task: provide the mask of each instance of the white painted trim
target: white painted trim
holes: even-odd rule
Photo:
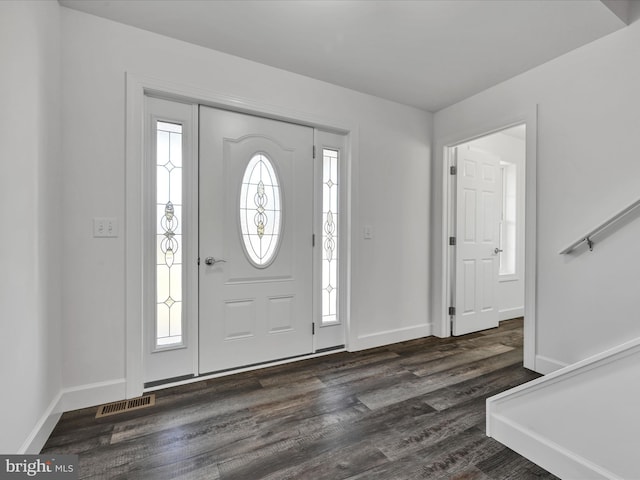
[[[525,167],[525,267],[524,278],[525,296],[523,361],[526,368],[536,371],[535,357],[537,349],[537,210],[537,173],[538,107],[536,103],[524,116],[526,127],[526,139],[525,146],[526,150]]]
[[[499,321],[503,321],[524,316],[524,307],[515,307],[499,310]]]
[[[125,398],[126,385],[125,378],[88,384],[61,390],[53,399],[38,422],[17,453],[22,454],[39,454],[44,445],[58,422],[63,412],[85,408],[123,399]]]
[[[536,359],[535,361],[536,367],[536,371],[544,375],[547,375],[560,369],[567,367],[569,364],[547,357],[540,355],[536,355]]]
[[[357,180],[359,176],[359,128],[356,124],[350,129],[346,137],[345,149],[347,162],[344,180],[347,186],[345,190],[343,211],[346,236],[344,246],[346,254],[343,256],[342,263],[344,270],[344,282],[345,290],[343,291],[341,311],[345,325],[345,346],[348,350],[356,335],[356,329],[352,324],[352,309],[351,294],[352,288],[353,250],[360,227],[358,211],[359,185]]]
[[[61,390],[53,399],[31,432],[17,452],[19,454],[39,454],[58,422],[63,412],[85,408],[123,399],[125,398],[126,386],[125,378],[108,381],[88,384]]]
[[[62,394],[60,391],[53,399],[39,420],[30,434],[19,449],[17,454],[39,454],[42,448],[51,434],[62,414],[58,407]]]
[[[526,124],[526,151],[525,222],[525,276],[524,353],[524,367],[537,371],[535,362],[536,342],[537,266],[537,216],[536,212],[537,204],[536,194],[537,164],[537,105],[533,105],[529,110],[497,118],[491,118],[478,122],[470,130],[458,132],[447,137],[435,138],[435,161],[442,166],[442,203],[441,220],[442,224],[441,241],[441,252],[435,252],[435,258],[439,255],[442,260],[442,269],[439,306],[434,312],[436,316],[433,320],[433,334],[440,337],[447,337],[451,335],[451,324],[448,310],[451,291],[451,280],[449,270],[452,254],[448,244],[448,239],[451,234],[451,175],[449,175],[450,155],[451,147],[500,131],[515,125]]]
[[[272,119],[293,122],[302,125],[332,131],[343,134],[349,134],[354,128],[346,122],[335,118],[329,119],[312,114],[280,106],[276,106],[254,101],[250,99],[220,93],[183,83],[177,83],[145,75],[134,74],[127,71],[127,80],[140,86],[143,90],[142,94],[146,93],[161,98],[189,103],[196,103],[216,108],[220,108],[247,114],[260,116]]]
[[[126,345],[125,358],[126,398],[133,398],[141,395],[143,383],[143,320],[144,316],[143,307],[144,291],[143,287],[144,253],[144,238],[143,234],[144,216],[143,188],[144,98],[145,85],[142,80],[127,73],[126,80],[125,185],[125,311]]]
[[[126,388],[127,384],[125,379],[115,379],[113,380],[82,385],[63,390],[56,411],[63,412],[95,406],[105,403],[121,400],[126,398]]]
[[[347,346],[352,342],[351,321],[351,298],[352,238],[357,229],[357,185],[353,179],[357,177],[359,136],[357,127],[337,118],[329,119],[285,107],[271,105],[204,89],[194,86],[126,72],[126,77],[125,196],[125,291],[126,356],[125,363],[126,387],[126,398],[141,396],[143,389],[143,372],[142,368],[143,346],[142,323],[143,313],[143,263],[144,239],[142,230],[143,218],[142,166],[143,144],[144,95],[149,94],[157,97],[204,105],[286,121],[346,135],[347,141],[345,158],[348,162],[345,182],[347,186],[345,212],[347,229],[344,233],[347,247],[346,258],[342,257],[342,266],[345,270],[346,281],[342,288],[343,301],[346,313],[345,324]]]
[[[585,373],[592,369],[611,362],[640,350],[640,337],[639,337],[580,361],[569,365],[531,381],[496,395],[487,399],[488,412],[494,410],[488,406],[496,405],[507,399],[515,398],[521,395],[535,390],[539,390],[553,384],[576,375]],[[540,357],[546,360],[557,365],[562,365],[563,363],[558,361],[554,361],[545,357]]]
[[[498,412],[502,404],[512,401],[529,394],[546,389],[554,385],[634,354],[640,352],[640,337],[578,362],[556,370],[544,376],[486,399],[486,422],[487,434],[558,476],[562,478],[577,478],[584,479],[595,478],[620,479],[615,474],[564,448],[528,428],[510,420]],[[539,356],[536,361],[544,368],[552,368],[563,363]]]
[[[348,351],[358,351],[410,340],[433,335],[431,324],[420,325],[407,327],[364,335],[357,337],[351,344]]]
[[[191,197],[190,202],[191,207],[188,218],[190,225],[188,228],[190,235],[187,245],[190,252],[193,252],[194,257],[198,257],[199,249],[199,139],[200,132],[199,119],[199,106],[193,104],[191,123],[193,131],[191,133],[191,144],[190,148],[192,156],[193,164],[190,169],[189,181],[190,185],[188,191]],[[195,344],[195,348],[190,348],[193,354],[192,359],[192,371],[197,375],[199,367],[199,294],[198,290],[199,282],[199,271],[197,267],[192,269],[187,278],[186,289],[186,303],[191,312],[189,315],[192,321],[189,326],[191,338],[196,340],[191,340],[191,345]]]
[[[506,445],[513,450],[529,459],[560,478],[589,480],[594,479],[624,480],[622,478],[592,462],[525,427],[509,420],[501,415],[492,415],[487,425],[487,435]]]
[[[438,316],[442,321],[434,320],[433,325],[434,334],[442,338],[451,336],[451,317],[448,312],[448,308],[454,305],[453,290],[453,272],[455,268],[455,257],[452,252],[452,246],[449,245],[449,237],[453,235],[455,221],[454,206],[456,202],[455,195],[455,177],[450,174],[450,168],[454,166],[457,168],[457,159],[454,154],[454,150],[448,146],[443,146],[442,151],[443,159],[442,163],[443,167],[443,189],[442,193],[443,201],[442,232],[442,245],[443,251],[440,257],[442,260],[442,288],[441,311]],[[438,155],[439,150],[436,150],[436,155]]]

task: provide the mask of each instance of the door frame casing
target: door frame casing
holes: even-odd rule
[[[454,214],[455,202],[452,196],[455,191],[452,176],[449,171],[454,147],[517,125],[526,124],[525,195],[525,270],[524,274],[525,290],[524,341],[524,366],[536,372],[536,328],[537,280],[536,211],[537,201],[536,197],[537,159],[537,104],[526,111],[500,117],[483,119],[476,122],[469,129],[452,134],[446,137],[434,139],[436,160],[442,167],[441,183],[442,187],[441,236],[441,255],[440,298],[433,303],[440,306],[434,309],[433,334],[439,337],[451,337],[451,325],[448,308],[452,299],[452,268],[454,260],[453,250],[449,246],[449,237],[454,230]]]
[[[346,139],[346,144],[344,160],[347,164],[343,181],[346,187],[342,200],[343,214],[346,227],[343,238],[345,255],[342,259],[340,267],[345,281],[341,290],[347,349],[350,341],[351,285],[351,251],[354,211],[358,210],[353,199],[357,197],[352,180],[356,175],[358,164],[358,128],[340,119],[321,118],[309,113],[259,102],[151,77],[126,72],[125,123],[125,313],[125,360],[126,398],[133,398],[143,394],[144,310],[144,256],[146,241],[143,228],[145,199],[144,180],[144,96],[149,95],[164,99],[197,104],[289,122],[342,134]]]

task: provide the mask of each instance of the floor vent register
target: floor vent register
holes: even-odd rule
[[[114,402],[99,406],[95,418],[99,418],[145,408],[150,407],[155,405],[155,394],[150,394],[132,399]]]

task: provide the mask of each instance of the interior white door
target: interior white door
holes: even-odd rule
[[[455,272],[453,335],[460,335],[498,326],[499,321],[497,292],[499,267],[499,210],[501,189],[499,171],[499,157],[486,152],[472,149],[467,146],[462,146],[455,149],[457,167],[456,184],[456,239]]]
[[[200,107],[200,208],[199,333],[199,369],[202,374],[312,353],[313,291],[312,272],[313,196],[313,128],[206,107]]]

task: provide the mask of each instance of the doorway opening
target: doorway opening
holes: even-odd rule
[[[525,124],[518,124],[446,147],[445,157],[449,171],[448,190],[448,269],[447,296],[451,335],[460,335],[496,327],[502,321],[525,316],[525,284],[526,166],[527,152]]]
[[[144,222],[144,288],[142,374],[145,389],[246,369],[344,348],[346,343],[346,259],[347,155],[345,134],[331,133],[312,126],[190,102],[176,101],[145,94],[144,101],[145,135],[142,179]]]

